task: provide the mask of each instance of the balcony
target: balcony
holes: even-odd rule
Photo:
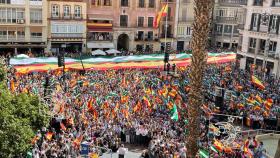
[[[178,20],[178,22],[185,23],[193,23],[194,21],[194,19],[189,19],[180,17]]]
[[[19,35],[18,36],[12,35],[1,35],[0,37],[0,41],[3,42],[24,42],[25,40],[25,36]]]
[[[161,0],[161,3],[171,2],[171,3],[176,1],[174,0]]]
[[[42,40],[42,36],[31,36],[30,41],[33,42],[41,42]]]
[[[83,34],[81,33],[52,33],[51,36],[53,38],[83,38]]]
[[[83,17],[85,16],[81,15],[77,15],[71,14],[66,16],[62,15],[57,15],[59,16],[52,14],[50,19],[53,20],[83,20]]]
[[[101,33],[95,32],[97,33],[89,33],[87,37],[88,41],[113,41],[113,34],[109,33]]]
[[[216,16],[216,21],[219,23],[237,23],[238,18],[236,17],[226,17]]]
[[[255,48],[248,48],[248,53],[255,54]]]
[[[280,7],[280,2],[275,0],[273,0],[272,3],[272,5],[270,6],[275,7]]]
[[[169,38],[173,38],[173,34],[170,34],[168,32],[166,37]],[[160,38],[165,38],[165,34],[161,34]]]
[[[253,5],[254,6],[263,6],[263,0],[254,0]]]
[[[247,5],[247,0],[219,0],[219,4],[221,5],[230,6],[236,6],[243,5]]]
[[[167,17],[167,21],[172,21],[173,19],[173,17]],[[163,21],[165,22],[166,21],[166,17],[164,17],[160,20]]]
[[[30,19],[30,23],[33,24],[42,24],[42,19],[38,20],[39,19]]]

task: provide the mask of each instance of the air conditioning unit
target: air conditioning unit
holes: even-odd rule
[[[24,24],[25,20],[21,19],[17,19],[17,23],[20,24]]]

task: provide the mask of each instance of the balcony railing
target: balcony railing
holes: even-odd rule
[[[25,40],[25,36],[17,35],[19,36],[11,35],[1,35],[0,37],[0,41],[4,41],[8,42],[6,41],[10,42],[9,41],[13,42],[17,42],[24,41]]]
[[[37,42],[42,41],[42,36],[31,36],[30,41],[33,42]]]
[[[165,3],[168,2],[174,2],[176,0],[162,0],[160,1]]]
[[[53,33],[50,35],[54,38],[82,38],[83,36],[83,34],[81,33]]]
[[[173,38],[173,34],[169,34],[167,33],[166,37],[169,38]],[[160,38],[161,36],[161,38],[165,38],[165,34],[161,34]]]
[[[105,35],[103,36],[99,35],[100,36],[96,35],[98,36],[92,35],[88,35],[87,38],[89,41],[113,41],[113,35],[109,34],[111,35]]]
[[[243,5],[247,4],[247,0],[219,0],[219,4],[222,5]]]
[[[167,21],[172,21],[173,19],[173,17],[167,17]],[[160,20],[162,21],[166,21],[166,17],[164,17]]]
[[[30,23],[33,24],[42,24],[42,19],[40,20],[30,19]]]
[[[255,48],[248,48],[248,53],[255,54]]]
[[[225,17],[217,16],[216,19],[217,22],[222,23],[226,23],[231,22],[232,23],[236,23],[238,19],[237,17]]]
[[[194,19],[189,19],[183,18],[179,18],[178,21],[179,22],[191,23],[194,22]]]
[[[78,15],[73,14],[67,15],[66,16],[62,15],[62,14],[57,16],[57,15],[52,14],[50,19],[55,20],[82,20],[84,16],[82,14]]]

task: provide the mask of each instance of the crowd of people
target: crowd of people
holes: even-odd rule
[[[8,76],[8,85],[13,93],[29,93],[39,95],[49,107],[53,115],[49,127],[43,127],[32,141],[34,157],[79,157],[84,149],[80,146],[86,143],[88,152],[100,155],[107,150],[117,151],[123,143],[141,145],[148,148],[143,155],[154,158],[167,158],[171,157],[186,158],[187,145],[185,141],[188,136],[187,119],[183,114],[187,108],[189,85],[189,68],[177,68],[178,77],[162,75],[161,69],[128,69],[97,71],[88,71],[84,74],[77,71],[67,71],[64,78],[62,71],[36,72],[25,74],[18,74],[11,66]],[[263,79],[264,90],[251,83],[251,75],[260,76],[255,72],[239,70],[234,62],[227,64],[213,64],[207,66],[204,77],[205,103],[202,109],[200,128],[201,132],[200,146],[205,147],[213,145],[221,149],[217,152],[209,152],[216,157],[236,157],[247,154],[250,149],[246,144],[243,138],[239,138],[240,145],[238,149],[229,151],[224,147],[218,146],[207,138],[209,131],[207,123],[211,117],[211,112],[240,116],[251,121],[258,120],[260,129],[268,126],[266,120],[277,119],[279,115],[279,80],[269,77]],[[215,93],[216,87],[221,87],[223,95],[223,105],[218,107],[215,103]],[[178,120],[171,117],[171,110],[178,109],[179,116]],[[255,153],[255,155],[261,155],[260,151]],[[252,123],[248,126],[253,127]]]

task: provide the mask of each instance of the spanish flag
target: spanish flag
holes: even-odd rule
[[[168,10],[168,4],[165,4],[160,11],[161,12],[158,12],[155,19],[154,20],[153,26],[154,28],[158,28],[161,18],[167,16]]]
[[[259,79],[252,75],[251,79],[252,77],[252,83],[254,84],[258,87],[263,90],[264,88],[265,90],[265,87]]]
[[[51,140],[53,136],[53,133],[51,132],[47,132],[45,136],[47,140]]]
[[[144,96],[143,99],[145,103],[146,103],[148,107],[151,107],[151,104],[147,97]]]
[[[78,137],[73,141],[73,144],[75,148],[79,148],[81,143],[83,139],[83,135],[82,135]]]
[[[60,126],[63,131],[66,131],[67,130],[64,124],[63,124],[61,121]]]

